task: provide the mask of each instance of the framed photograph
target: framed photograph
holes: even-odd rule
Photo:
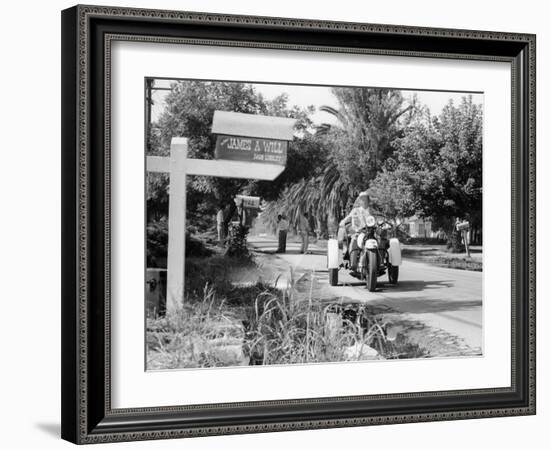
[[[91,6],[76,6],[62,11],[62,437],[77,444],[535,414],[535,35]]]

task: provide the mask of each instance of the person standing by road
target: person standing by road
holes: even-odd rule
[[[278,246],[277,253],[286,253],[286,246],[287,234],[289,226],[289,223],[283,215],[279,214],[278,217],[277,227],[278,235]]]
[[[305,254],[308,252],[309,238],[310,225],[309,224],[309,216],[307,212],[299,214],[298,221],[298,227],[299,233],[301,237],[302,242],[301,247],[301,253]]]
[[[220,204],[219,207],[216,217],[217,224],[218,242],[221,245],[223,245],[225,238],[224,222],[225,218],[224,209],[222,204]]]

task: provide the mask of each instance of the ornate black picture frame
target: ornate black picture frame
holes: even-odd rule
[[[443,29],[352,23],[88,6],[76,6],[62,12],[62,438],[79,444],[90,443],[353,426],[535,414],[535,36],[529,34]],[[117,40],[284,49],[509,62],[512,68],[512,287],[511,386],[503,388],[285,400],[206,405],[117,409],[111,408],[110,299],[110,182],[110,44]]]

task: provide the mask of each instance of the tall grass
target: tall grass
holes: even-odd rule
[[[333,306],[314,302],[311,295],[305,300],[297,301],[294,288],[281,291],[281,295],[266,293],[257,297],[254,303],[254,308],[247,309],[246,336],[245,345],[251,364],[262,364],[260,365],[343,361],[349,359],[345,351],[350,347],[358,345],[365,345],[372,335],[366,335],[358,322],[343,318],[340,313],[333,311]]]
[[[186,303],[176,312],[163,318],[147,319],[147,369],[165,369],[199,367],[212,367],[242,364],[242,354],[234,346],[241,347],[244,336],[244,329],[239,324],[239,317],[227,307],[224,301],[219,301],[214,289],[207,284],[203,291],[202,301],[198,301]]]
[[[189,290],[184,305],[177,313],[165,318],[148,320],[148,369],[160,369],[194,367],[213,367],[249,364],[254,365],[293,364],[331,362],[378,358],[400,358],[408,355],[423,356],[422,350],[402,339],[391,342],[386,339],[385,324],[365,306],[358,307],[337,302],[325,303],[315,301],[311,287],[306,299],[298,295],[295,276],[292,272],[286,289],[277,289],[270,285],[260,283],[250,286],[235,287],[219,280],[216,285],[204,284],[200,297],[195,290]],[[376,356],[372,349],[376,349],[380,356]]]

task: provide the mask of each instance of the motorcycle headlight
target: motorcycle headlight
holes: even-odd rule
[[[378,248],[378,244],[376,240],[377,239],[367,239],[365,243],[365,247],[370,250],[374,250],[374,249]]]
[[[366,224],[369,228],[370,227],[374,226],[376,222],[374,217],[372,216],[368,216],[366,220]]]

